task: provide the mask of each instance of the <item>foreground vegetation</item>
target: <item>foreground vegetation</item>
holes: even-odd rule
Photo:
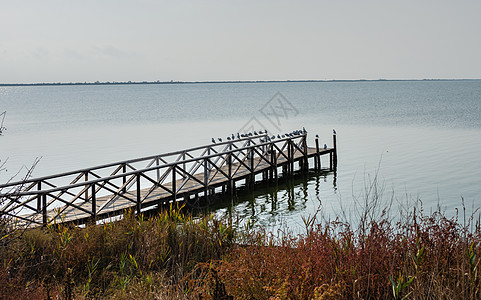
[[[382,215],[376,219],[365,217],[355,231],[349,223],[337,221],[320,222],[313,218],[305,218],[306,231],[302,234],[283,232],[275,235],[254,227],[250,222],[238,225],[230,220],[219,220],[211,215],[195,219],[183,214],[182,210],[172,209],[147,219],[126,212],[122,220],[103,225],[91,225],[83,228],[54,225],[47,228],[27,230],[22,232],[2,227],[0,254],[0,299],[86,298],[167,299],[334,299],[342,298],[357,299],[395,298],[432,299],[480,299],[480,276],[479,272],[481,229],[471,220],[460,222],[455,218],[447,218],[438,212],[428,215],[413,212],[402,220],[393,222]]]

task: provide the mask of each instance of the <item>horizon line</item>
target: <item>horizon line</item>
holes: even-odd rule
[[[29,83],[0,83],[0,86],[58,86],[81,85],[118,85],[141,84],[194,84],[217,83],[289,83],[296,82],[300,83],[305,82],[362,82],[405,81],[463,81],[480,80],[481,78],[435,78],[413,79],[385,79],[382,78],[378,79],[327,79],[323,80],[317,79],[291,80],[219,80],[197,81],[176,81],[172,80],[168,81],[110,81],[80,82],[51,82]]]

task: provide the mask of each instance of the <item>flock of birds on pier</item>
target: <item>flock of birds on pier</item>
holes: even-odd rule
[[[307,130],[303,126],[303,130],[295,130],[289,133],[280,134],[269,136],[267,130],[263,130],[255,131],[247,133],[242,133],[233,134],[227,137],[227,141],[231,141],[238,140],[249,137],[261,136],[259,141],[262,143],[267,142],[271,142],[272,140],[286,138],[286,137],[291,138],[298,136],[307,134]],[[221,143],[223,142],[223,139],[219,137],[217,141]],[[216,139],[212,137],[212,143],[216,144]],[[327,150],[327,144],[323,144],[323,149]],[[333,134],[336,135],[336,131],[337,130],[333,129]],[[320,136],[316,134],[315,136],[317,140]]]
[[[260,142],[269,142],[273,140],[278,139],[289,137],[293,137],[302,135],[307,134],[307,130],[303,127],[303,129],[301,130],[295,130],[289,133],[275,135],[269,136],[267,130],[262,130],[245,133],[239,134],[241,133],[233,134],[232,135],[225,138],[229,141],[233,141],[237,138],[238,140],[244,138],[256,136],[263,136],[261,137],[260,138]],[[216,139],[212,137],[212,143],[216,144]],[[222,142],[224,140],[221,138],[217,138],[218,142]]]

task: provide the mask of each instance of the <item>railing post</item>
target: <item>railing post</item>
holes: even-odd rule
[[[271,176],[270,174],[271,180],[276,179],[277,181],[277,154],[276,150],[271,150]]]
[[[208,198],[208,189],[209,171],[209,164],[207,159],[205,157],[204,160],[204,195],[207,200]]]
[[[290,165],[291,151],[290,144],[290,140],[291,139],[287,140],[287,157],[286,170],[286,174],[289,174],[290,170],[289,171]]]
[[[254,163],[254,157],[255,153],[253,150],[253,148],[249,148],[248,151],[249,151],[247,155],[248,155],[248,163],[250,171],[249,182],[249,188],[253,188],[255,182]],[[246,146],[250,147],[250,141],[248,141],[248,145]]]
[[[333,169],[333,150],[331,149],[329,153],[330,157],[330,166],[329,168],[331,172]]]
[[[315,166],[316,171],[321,169],[321,161],[319,149],[319,138],[316,136],[315,142],[316,146]]]
[[[85,189],[85,195],[84,193],[85,198],[85,202],[87,202],[89,197],[88,196],[88,189],[89,188]],[[88,170],[85,174],[85,182],[89,181],[88,180]]]
[[[172,181],[173,203],[176,204],[177,193],[176,180],[176,167],[175,163],[172,167]]]
[[[39,193],[37,196],[37,212],[40,212],[42,208],[42,198],[41,200],[42,195]],[[40,180],[37,184],[37,190],[40,191],[41,191],[41,182]]]
[[[126,193],[126,185],[125,187],[126,181],[126,176],[123,176],[123,186],[124,186],[122,190],[123,193]],[[122,167],[122,170],[125,175],[126,172],[126,164],[124,163]]]
[[[295,154],[296,150],[295,146],[295,142],[293,141],[291,141],[291,174],[295,173],[294,172],[294,168]]]
[[[46,226],[48,221],[47,214],[47,197],[46,193],[43,193],[42,196],[42,216],[43,226]]]
[[[95,183],[93,183],[91,187],[92,203],[92,214],[95,222],[97,219],[97,213],[96,196]]]
[[[211,150],[210,152],[211,148],[210,145],[207,150],[207,155],[210,156]],[[208,162],[207,166],[210,171],[211,168],[211,164]]]
[[[137,215],[140,215],[141,211],[141,191],[140,193],[141,187],[140,181],[141,175],[140,177],[140,172],[135,176],[137,177],[136,180],[137,193],[136,205]]]
[[[231,152],[228,157],[228,160],[227,161],[230,166],[232,164],[232,160],[231,158],[232,152]],[[232,151],[232,143],[229,143],[229,151]]]
[[[231,196],[233,195],[233,187],[232,170],[232,153],[229,153],[227,158],[228,166],[228,189]]]
[[[185,161],[183,164],[183,169],[186,173],[187,172],[186,165]],[[182,177],[185,178],[187,177],[187,174],[183,172],[182,173]],[[186,154],[184,151],[183,156],[183,157],[184,162],[186,158]]]
[[[333,138],[333,163],[335,169],[337,166],[337,136],[335,132],[334,131]]]
[[[302,147],[304,151],[304,161],[303,166],[305,171],[308,171],[309,167],[308,158],[307,138],[307,134],[305,134],[303,138]]]

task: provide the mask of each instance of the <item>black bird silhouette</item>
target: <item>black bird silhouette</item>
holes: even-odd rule
[[[218,138],[219,142],[222,142],[222,138]]]
[[[214,138],[212,138],[212,143],[216,144],[214,143],[216,143]]]
[[[333,134],[336,135],[336,131],[337,130],[333,129]]]

